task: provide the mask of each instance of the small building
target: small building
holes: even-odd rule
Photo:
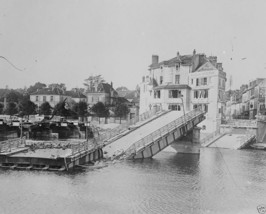
[[[115,105],[115,104],[117,101],[118,94],[114,88],[113,87],[112,82],[111,84],[105,83],[100,83],[98,84],[93,85],[95,86],[88,87],[87,91],[86,92],[87,101],[89,105],[90,106],[91,106],[99,102],[101,102],[105,104],[106,105]]]
[[[34,103],[39,107],[44,103],[47,102],[49,103],[51,107],[54,107],[59,103],[67,99],[67,101],[71,101],[72,100],[75,102],[85,101],[86,103],[87,97],[83,94],[78,92],[72,91],[65,91],[58,88],[43,88],[45,89],[40,89],[30,95],[30,100]]]

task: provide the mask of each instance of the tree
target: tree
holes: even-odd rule
[[[62,116],[66,116],[64,117],[70,116],[69,110],[66,108],[66,103],[64,100],[63,102],[59,102],[59,103],[55,105],[53,114],[55,115]]]
[[[0,114],[3,114],[4,108],[4,104],[0,103]]]
[[[40,114],[47,115],[51,115],[52,109],[52,108],[48,102],[44,102],[40,107]]]
[[[66,87],[64,83],[59,83],[61,84],[55,83],[51,83],[53,84],[49,84],[48,87],[53,90],[55,89],[60,90],[63,94],[66,90]]]
[[[85,79],[85,83],[84,84],[86,88],[86,92],[92,92],[97,91],[98,87],[99,84],[105,82],[105,81],[101,75],[97,75],[95,76],[91,75],[88,79]]]
[[[39,89],[41,89],[46,88],[46,84],[39,82],[35,83],[32,87],[31,85],[27,90],[28,93],[30,94],[35,92]]]
[[[101,102],[97,102],[99,103],[94,104],[91,109],[91,111],[95,113],[99,118],[101,117],[105,117],[105,118],[109,116],[109,109]],[[99,121],[100,123],[100,118]]]
[[[123,86],[119,87],[115,90],[118,92],[119,91],[129,91],[129,89],[127,87]]]
[[[83,121],[83,117],[85,117],[88,113],[88,106],[86,102],[80,101],[82,102],[76,103],[75,104],[73,107],[73,111],[77,113],[78,116],[82,118]]]
[[[6,96],[7,102],[9,102],[18,103],[23,97],[23,95],[16,91],[15,90],[11,90]]]
[[[115,115],[115,116],[120,118],[120,125],[121,123],[121,118],[126,116],[130,111],[130,110],[126,104],[122,103],[118,103],[116,106],[114,111]]]
[[[12,102],[9,102],[5,111],[5,113],[9,115],[13,115],[18,113],[18,111],[16,103]]]
[[[37,113],[36,112],[37,105],[35,104],[31,101],[27,99],[23,99],[19,104],[19,107],[20,113],[22,116],[27,115],[29,118],[29,115]]]

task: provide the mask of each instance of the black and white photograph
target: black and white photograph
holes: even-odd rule
[[[266,20],[266,0],[55,0],[0,0],[0,214],[266,214]]]

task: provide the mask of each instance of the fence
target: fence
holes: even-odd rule
[[[95,140],[93,138],[93,140],[81,142],[75,144],[71,144],[72,155],[73,155],[77,153],[81,153],[79,152],[85,151],[96,148],[99,145],[97,145]]]
[[[165,135],[166,134],[171,132],[178,127],[183,124],[184,124],[193,118],[194,118],[202,114],[204,112],[200,109],[195,109],[187,113],[183,116],[166,125],[155,131],[143,138],[138,141],[131,146],[126,152],[127,153],[126,156],[133,154],[140,150],[144,148],[151,143],[155,141],[154,140],[159,138]]]
[[[0,142],[0,153],[6,152],[10,152],[13,150],[11,149],[16,149],[20,147],[24,147],[26,142],[26,138],[24,137],[22,138],[11,139],[9,140]]]

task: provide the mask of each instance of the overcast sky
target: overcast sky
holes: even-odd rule
[[[240,85],[258,77],[266,77],[266,1],[248,0],[223,0],[219,1],[209,0],[182,1],[174,0],[153,0],[149,1],[141,0],[70,0],[0,0],[0,56],[4,56],[21,70],[16,69],[0,57],[0,87],[18,88],[32,85],[38,81],[45,83],[65,83],[68,88],[83,87],[84,80],[92,74],[101,74],[107,82],[113,81],[114,87],[125,86],[132,90],[141,81],[141,77],[146,74],[153,54],[159,55],[160,61],[175,57],[178,50],[183,55],[192,53],[194,48],[199,53],[218,56],[218,61],[222,62],[228,77],[232,74],[233,80],[233,88],[239,87]]]

